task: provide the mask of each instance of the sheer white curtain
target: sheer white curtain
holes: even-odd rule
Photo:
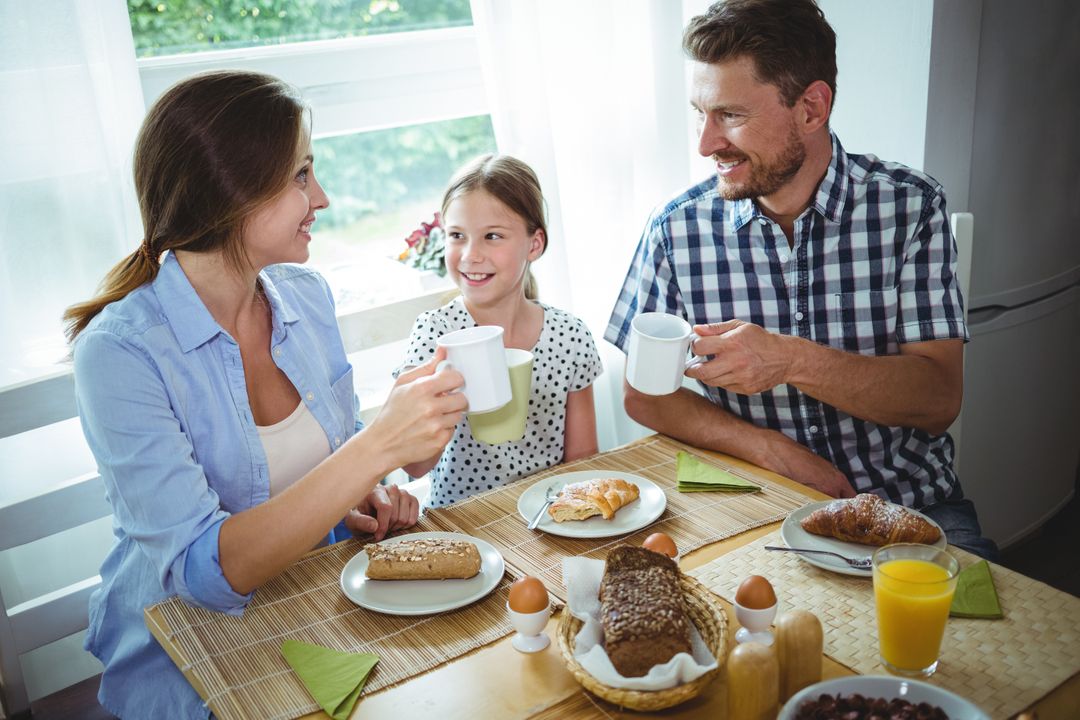
[[[60,317],[65,306],[89,296],[107,269],[140,240],[141,232],[131,179],[130,160],[134,140],[144,109],[125,1],[44,0],[37,2],[0,2],[0,159],[0,339],[0,387],[51,371],[66,351],[62,341]]]
[[[549,205],[551,242],[547,254],[534,266],[543,299],[580,316],[594,333],[606,370],[595,386],[601,449],[606,449],[639,436],[643,431],[626,416],[621,403],[623,354],[601,339],[639,235],[651,209],[691,183],[692,128],[688,120],[684,63],[680,45],[683,22],[682,3],[661,0],[471,0],[499,151],[520,157],[537,170]]]

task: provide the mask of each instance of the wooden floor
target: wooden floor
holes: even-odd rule
[[[1000,564],[1080,598],[1080,555],[1075,550],[1080,547],[1080,468],[1078,468],[1077,491],[1069,504],[1032,536],[1004,552]],[[99,678],[95,677],[32,703],[33,720],[110,720],[114,717],[99,706],[96,697]]]

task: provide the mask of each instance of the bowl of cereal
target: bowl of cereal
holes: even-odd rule
[[[858,718],[880,715],[887,717],[926,720],[990,720],[990,716],[970,701],[952,692],[926,682],[890,676],[849,676],[824,681],[804,688],[789,699],[780,712],[777,720],[815,720],[827,718],[849,717]]]

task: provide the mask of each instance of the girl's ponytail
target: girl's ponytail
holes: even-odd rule
[[[524,283],[524,293],[527,300],[539,300],[538,283],[530,268],[526,272],[526,277]]]

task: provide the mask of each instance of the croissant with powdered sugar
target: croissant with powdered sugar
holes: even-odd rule
[[[886,502],[875,494],[863,493],[851,499],[835,500],[813,512],[801,521],[802,528],[807,532],[855,543],[878,546],[901,542],[931,544],[937,542],[940,537],[940,530],[923,518],[898,506]]]
[[[636,485],[620,478],[601,478],[570,484],[564,487],[553,504],[547,510],[555,522],[563,522],[569,520],[582,520],[597,515],[602,515],[605,520],[611,520],[620,508],[639,498],[639,490]]]

